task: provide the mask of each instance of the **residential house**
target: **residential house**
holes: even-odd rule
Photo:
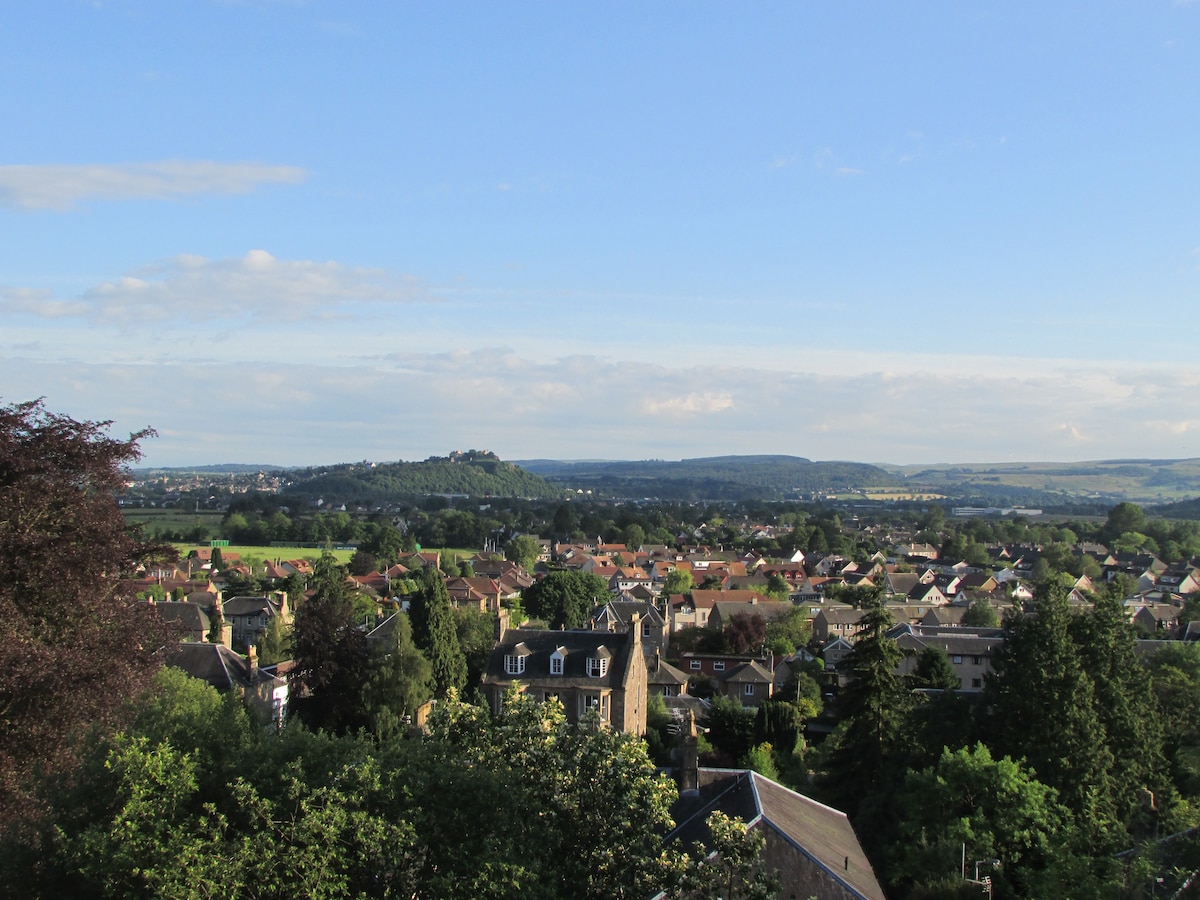
[[[650,695],[657,695],[665,698],[687,696],[689,676],[680,669],[666,662],[657,653],[647,657],[648,673],[648,691]]]
[[[907,603],[911,605],[931,606],[936,605],[945,605],[949,603],[949,599],[936,583],[919,583],[911,588],[906,597]]]
[[[730,654],[709,654],[685,651],[680,657],[680,668],[690,677],[703,676],[715,683],[714,694],[722,694],[736,700],[743,705],[756,706],[773,695],[775,690],[774,658],[769,652],[762,656]]]
[[[708,619],[708,627],[717,630],[723,630],[729,623],[733,616],[740,614],[760,615],[765,621],[770,622],[788,615],[796,607],[788,601],[779,601],[755,594],[746,600],[721,600],[714,602],[713,607]],[[723,592],[729,594],[744,592]]]
[[[845,605],[831,605],[827,608],[823,608],[813,619],[813,638],[821,645],[837,638],[841,638],[852,644],[859,629],[859,624],[864,614],[863,610]]]
[[[291,623],[291,616],[286,593],[277,591],[275,594],[262,596],[241,596],[229,598],[223,602],[223,613],[225,620],[232,626],[232,641],[235,646],[249,646],[255,644],[270,625],[271,620],[278,618],[284,626]]]
[[[197,603],[185,601],[161,601],[147,600],[147,604],[154,609],[161,618],[175,629],[177,638],[182,642],[206,642],[209,638],[212,626],[205,608]]]
[[[982,690],[986,676],[990,672],[994,655],[1002,645],[1004,633],[1002,629],[990,629],[902,624],[892,628],[888,634],[906,654],[897,669],[898,674],[908,675],[916,668],[920,654],[929,647],[936,647],[946,653],[960,682],[960,690],[967,692]]]
[[[694,719],[688,719],[678,772],[680,794],[670,813],[678,825],[663,840],[668,849],[708,845],[711,838],[706,821],[717,810],[765,836],[761,860],[780,879],[779,897],[816,898],[823,900],[884,900],[884,893],[846,815],[750,770],[701,768],[697,764],[697,737]]]
[[[751,660],[730,671],[721,683],[722,691],[729,698],[738,702],[743,706],[756,707],[773,696],[775,689],[775,681],[774,672],[758,660]]]
[[[221,692],[231,692],[241,697],[249,709],[265,722],[270,722],[277,728],[282,727],[286,717],[288,700],[288,681],[258,667],[253,646],[244,658],[222,644],[190,642],[177,644],[167,655],[167,664],[179,668],[191,676],[207,682]]]
[[[656,606],[647,600],[638,601],[622,599],[616,599],[595,608],[590,613],[589,624],[590,630],[626,633],[634,621],[638,622],[641,629],[643,651],[648,657],[663,653],[668,649],[669,633],[666,621]]]
[[[495,711],[500,710],[506,692],[514,688],[542,700],[556,699],[562,703],[569,723],[577,723],[590,712],[598,714],[601,721],[621,731],[638,734],[645,734],[648,687],[648,666],[643,650],[640,622],[631,619],[629,630],[623,634],[600,631],[560,631],[521,629],[506,630],[501,616],[499,641],[491,653],[482,680],[482,690]]]
[[[467,608],[482,612],[496,612],[500,609],[503,592],[499,583],[491,577],[454,577],[446,579],[446,590],[454,608]]]

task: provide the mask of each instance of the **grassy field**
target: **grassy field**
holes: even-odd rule
[[[218,532],[224,513],[209,510],[193,511],[171,508],[166,509],[152,508],[126,508],[122,510],[127,523],[143,523],[151,532],[164,530],[184,532],[199,525],[207,528],[214,533]]]
[[[279,559],[284,560],[301,559],[317,560],[324,552],[323,548],[278,547],[245,545],[232,545],[221,548],[223,558],[228,559],[230,554],[236,554],[241,561],[252,560],[258,562]],[[458,548],[442,549],[443,561],[452,560],[456,563],[474,556],[478,551]],[[179,552],[181,557],[186,557],[191,551],[209,545],[181,542],[171,543]],[[336,560],[342,564],[346,564],[355,551],[335,548],[332,552]]]
[[[313,560],[319,559],[325,550],[320,548],[277,547],[245,545],[232,545],[220,548],[224,558],[228,560],[231,554],[236,554],[241,561],[251,560],[261,562],[272,560],[308,559]],[[207,543],[202,544],[174,542],[171,544],[178,549],[181,557],[186,557],[192,550],[209,547]],[[346,564],[353,554],[352,550],[333,549],[332,553],[340,564]]]

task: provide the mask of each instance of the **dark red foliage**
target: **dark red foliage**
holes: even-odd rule
[[[153,612],[119,592],[119,580],[142,562],[169,555],[171,549],[143,542],[127,529],[114,495],[124,486],[126,464],[139,458],[138,441],[152,433],[145,430],[120,441],[107,436],[108,423],[78,422],[46,411],[40,400],[0,407],[0,809],[8,810],[0,829],[27,826],[38,810],[32,794],[36,776],[66,773],[73,763],[72,743],[87,727],[115,725],[127,700],[146,685],[159,664],[168,633]]]
[[[732,615],[724,630],[731,652],[737,654],[757,653],[761,650],[766,639],[766,623],[764,617],[757,613],[739,612]]]

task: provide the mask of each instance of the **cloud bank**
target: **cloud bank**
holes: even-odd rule
[[[418,279],[390,273],[384,270],[348,266],[331,261],[280,260],[263,250],[251,250],[241,258],[214,260],[192,255],[181,255],[97,285],[74,297],[60,298],[47,291],[20,287],[0,288],[0,313],[50,319],[82,318],[98,324],[122,328],[172,321],[185,322],[256,319],[294,320],[333,317],[361,304],[405,304],[436,299]]]
[[[246,194],[265,184],[296,184],[307,178],[308,172],[300,167],[249,162],[228,163],[209,161],[168,160],[155,162],[117,165],[0,165],[0,205],[14,210],[65,210],[84,200],[114,201],[150,199],[159,200],[206,194]]]
[[[787,453],[811,458],[912,463],[1200,456],[1200,416],[1194,404],[1200,373],[1146,369],[1069,371],[1046,375],[966,376],[917,371],[902,375],[873,372],[847,376],[738,367],[673,367],[583,356],[536,360],[493,349],[434,353],[410,350],[355,364],[327,365],[319,361],[143,364],[32,361],[5,354],[0,369],[6,402],[45,395],[49,406],[82,418],[115,419],[119,431],[154,426],[161,436],[146,447],[148,462],[165,465],[231,461],[301,464],[363,459],[420,459],[461,446],[487,446],[507,458],[677,458],[739,453]]]

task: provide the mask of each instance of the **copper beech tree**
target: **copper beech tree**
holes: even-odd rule
[[[0,406],[0,808],[8,811],[0,825],[0,832],[29,824],[38,812],[33,789],[37,777],[67,772],[72,765],[74,740],[88,727],[115,725],[130,698],[146,685],[159,665],[167,633],[158,618],[121,589],[121,580],[143,562],[172,553],[170,548],[143,542],[127,528],[115,497],[125,482],[125,466],[141,457],[137,443],[153,432],[141,431],[124,440],[108,436],[108,422],[81,422],[46,410],[41,400]]]

